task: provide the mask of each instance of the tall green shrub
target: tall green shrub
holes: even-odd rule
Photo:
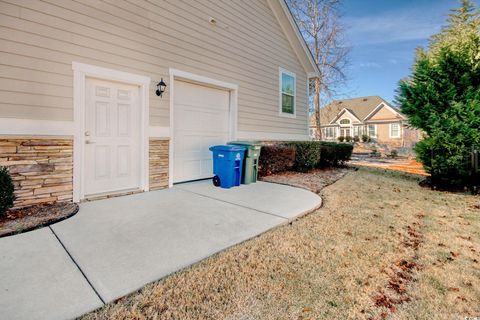
[[[321,142],[320,144],[321,154],[319,166],[323,167],[328,166],[337,166],[342,165],[346,162],[350,160],[352,153],[353,149],[353,145],[345,143]]]
[[[461,7],[453,11],[448,18],[448,25],[443,28],[441,32],[430,39],[430,43],[427,49],[418,49],[412,75],[407,79],[400,82],[397,99],[403,113],[409,117],[409,122],[413,127],[421,129],[425,134],[425,138],[416,145],[415,149],[417,157],[432,176],[432,181],[446,185],[466,185],[470,179],[471,171],[469,167],[470,153],[472,146],[480,147],[480,19],[478,11],[469,0],[463,0]]]
[[[14,185],[8,170],[6,167],[0,167],[0,216],[5,214],[7,209],[11,208],[13,205],[15,200],[14,191]]]
[[[295,147],[295,163],[294,170],[302,172],[306,172],[314,168],[318,165],[320,158],[320,141],[296,141],[294,142],[289,142],[288,145]]]

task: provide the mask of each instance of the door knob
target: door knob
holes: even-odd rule
[[[85,136],[90,136],[90,131],[85,131]]]
[[[95,144],[95,141],[90,140],[86,140],[85,143],[88,144]]]

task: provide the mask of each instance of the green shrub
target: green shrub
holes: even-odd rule
[[[381,157],[381,153],[375,148],[374,147],[371,151],[370,156],[373,157]]]
[[[294,170],[301,172],[306,172],[318,166],[320,159],[320,141],[296,141],[294,142],[289,142],[287,145],[295,147],[295,161]]]
[[[326,142],[321,142],[320,147],[321,151],[320,152],[321,156],[320,157],[319,166],[325,167],[326,166],[336,166],[343,165],[345,162],[350,160],[352,153],[353,149],[353,145],[349,144],[342,143]]]
[[[389,155],[390,158],[397,158],[398,156],[398,151],[394,149],[393,151],[392,149]]]
[[[7,168],[5,167],[0,167],[0,216],[4,215],[8,209],[12,207],[14,203],[15,199],[14,190],[14,186],[11,177]]]
[[[264,176],[284,171],[294,170],[301,172],[306,172],[316,167],[333,166],[339,166],[350,160],[353,149],[353,144],[317,141],[294,141],[283,144],[267,145],[262,147],[259,163],[259,175]]]
[[[278,144],[274,145],[266,145],[262,146],[259,160],[258,173],[261,176],[265,176],[276,173],[292,170],[295,164],[295,147],[282,144]]]
[[[359,136],[354,136],[353,139],[354,142],[359,142],[360,140]]]
[[[346,142],[350,142],[354,139],[350,136],[346,136],[345,139]]]
[[[363,134],[361,138],[362,138],[362,142],[370,142],[371,140],[372,139],[368,136],[369,135]]]
[[[338,139],[339,142],[343,142],[345,139],[345,137],[341,136],[339,136]]]

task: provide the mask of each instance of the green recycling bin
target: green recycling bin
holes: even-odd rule
[[[246,184],[255,183],[257,180],[258,168],[258,164],[260,155],[261,147],[261,143],[256,141],[233,141],[228,143],[230,145],[240,145],[245,147],[246,149],[244,160],[242,180],[242,184]]]

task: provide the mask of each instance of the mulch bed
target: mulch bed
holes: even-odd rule
[[[77,213],[79,208],[76,203],[62,202],[60,203],[40,204],[24,208],[9,210],[5,215],[0,217],[0,237],[3,237],[25,232],[50,225],[70,217]]]
[[[350,168],[324,168],[320,169],[315,169],[307,173],[295,172],[290,171],[262,177],[259,179],[262,181],[283,184],[306,189],[316,193],[319,193],[322,189],[331,184],[344,177],[347,173],[353,170]]]

